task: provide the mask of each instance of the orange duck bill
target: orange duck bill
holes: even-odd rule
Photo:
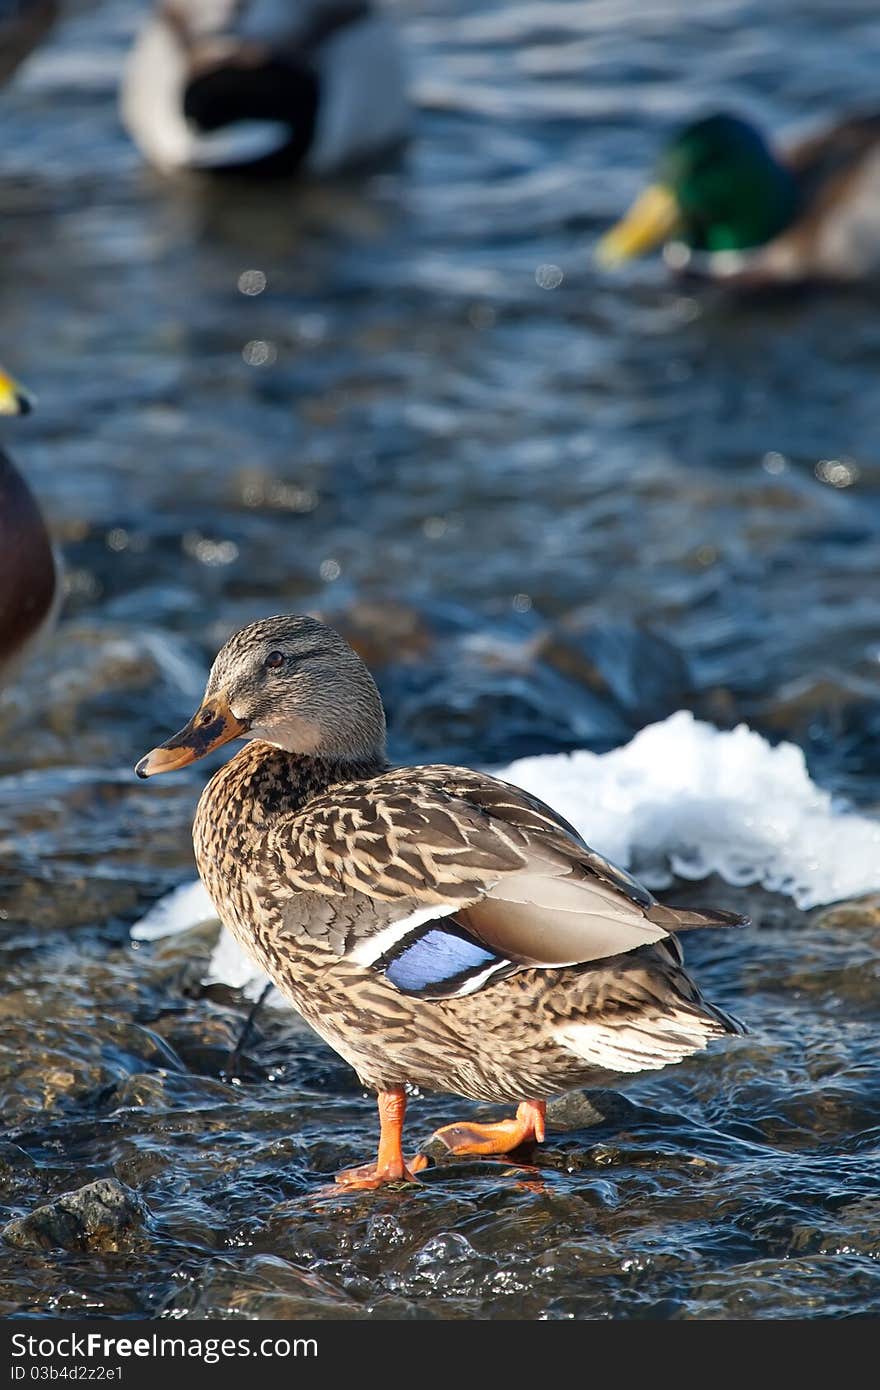
[[[193,717],[179,732],[150,752],[137,763],[135,770],[138,776],[144,778],[181,768],[203,757],[218,747],[248,732],[248,725],[234,716],[229,707],[225,691],[205,700]]]

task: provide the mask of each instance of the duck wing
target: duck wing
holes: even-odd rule
[[[266,846],[276,862],[281,854],[291,885],[301,890],[346,897],[347,930],[341,954],[380,971],[402,992],[437,998],[473,992],[501,976],[526,967],[555,968],[596,962],[667,939],[671,932],[690,926],[737,925],[744,920],[725,913],[682,913],[658,903],[641,884],[585,845],[576,831],[536,798],[508,783],[461,768],[429,767],[386,772],[366,781],[333,787],[270,831]]]

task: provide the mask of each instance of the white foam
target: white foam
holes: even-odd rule
[[[215,908],[200,879],[178,887],[156,902],[132,928],[131,935],[134,941],[153,941],[210,923],[219,924]],[[247,997],[257,999],[268,979],[240,948],[228,930],[221,929],[204,978],[203,984],[223,984],[242,990]],[[274,989],[266,1003],[285,1006],[287,1001]]]
[[[745,725],[723,732],[683,711],[644,729],[628,745],[604,754],[580,752],[520,759],[497,774],[537,795],[570,820],[592,847],[622,867],[632,868],[651,889],[665,888],[675,876],[697,880],[716,873],[733,885],[757,884],[790,897],[804,909],[880,890],[880,822],[848,810],[810,780],[802,750],[786,742],[775,747]],[[157,903],[133,929],[135,939],[150,940],[189,928],[216,916],[201,883],[184,885]],[[224,930],[212,956],[206,981],[231,984],[255,998],[266,980]],[[285,1003],[276,991],[272,1002]]]
[[[613,861],[633,870],[651,888],[665,888],[674,876],[697,880],[716,873],[733,885],[757,884],[790,897],[802,910],[880,889],[880,822],[847,809],[810,779],[802,749],[785,742],[774,747],[745,725],[722,732],[682,710],[662,722],[644,728],[629,744],[601,756],[587,752],[519,760],[501,774],[545,799],[574,824],[589,844]]]

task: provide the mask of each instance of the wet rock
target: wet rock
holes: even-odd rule
[[[51,642],[36,652],[19,681],[0,690],[0,768],[4,771],[22,761],[36,767],[59,762],[76,766],[126,764],[131,755],[131,718],[140,718],[143,727],[169,728],[179,719],[182,689],[190,699],[201,684],[202,670],[190,655],[188,645],[134,623],[93,625],[87,620],[62,622]]]
[[[876,766],[880,749],[880,715],[878,711],[878,686],[875,679],[823,673],[792,681],[759,702],[754,709],[746,712],[749,722],[762,730],[802,745],[813,775],[823,785],[844,789],[853,774],[857,787],[866,770]]]
[[[97,873],[93,876],[62,871],[53,866],[57,878],[53,882],[46,873],[23,879],[4,892],[4,910],[10,923],[50,930],[61,925],[68,928],[131,915],[136,905],[136,894],[132,885],[109,883]],[[22,874],[34,872],[30,863],[15,863],[13,847],[12,863]]]
[[[548,1129],[554,1132],[567,1132],[607,1123],[617,1126],[632,1116],[633,1104],[616,1092],[598,1090],[589,1092],[572,1092],[553,1099],[548,1103],[546,1120]]]
[[[144,1108],[149,1109],[166,1109],[170,1104],[165,1076],[161,1073],[135,1073],[125,1078],[116,1088],[110,1101],[112,1109]]]
[[[400,667],[382,684],[390,715],[390,728],[401,757],[499,765],[529,755],[587,747],[601,752],[627,740],[633,728],[611,701],[568,678],[548,664],[533,661],[522,653],[511,653],[506,665],[499,652],[467,652],[434,664],[427,662],[417,667]]]
[[[22,1249],[63,1249],[71,1251],[118,1251],[129,1246],[133,1236],[144,1224],[145,1216],[141,1203],[135,1194],[114,1179],[104,1178],[62,1195],[24,1216],[8,1222],[1,1232],[7,1243]]]
[[[261,1255],[244,1261],[241,1266],[232,1268],[226,1262],[213,1264],[195,1281],[174,1294],[162,1311],[167,1316],[198,1318],[239,1318],[253,1320],[349,1319],[369,1316],[368,1312],[346,1294],[340,1286],[328,1281],[313,1271],[295,1265],[277,1256]]]
[[[170,1162],[168,1154],[156,1148],[146,1148],[141,1144],[134,1144],[114,1162],[114,1171],[116,1176],[123,1185],[140,1187],[167,1170]]]
[[[815,925],[826,929],[845,928],[849,929],[863,927],[874,929],[880,924],[880,895],[872,894],[863,897],[834,904],[817,912],[813,919]]]
[[[774,692],[772,699],[766,701],[761,710],[762,722],[770,729],[778,731],[789,739],[796,735],[809,734],[810,726],[823,719],[834,726],[836,732],[841,731],[854,712],[867,723],[873,715],[876,724],[877,682],[838,675],[831,676],[824,673],[818,675],[811,674],[788,682]]]
[[[228,1066],[242,1031],[242,1023],[230,1019],[203,1015],[181,1017],[172,1014],[156,1023],[155,1031],[161,1035],[190,1072],[206,1075],[217,1075]]]
[[[56,1108],[60,1102],[80,1099],[85,1096],[96,1094],[112,1085],[116,1079],[116,1073],[110,1068],[71,1057],[65,1065],[54,1065],[53,1054],[48,1055],[48,1065],[39,1065],[22,1070],[15,1078],[6,1096],[7,1113],[12,1113],[14,1103],[23,1110],[50,1110]]]
[[[594,623],[582,614],[573,614],[548,633],[539,643],[538,654],[563,675],[612,702],[631,719],[634,727],[663,718],[686,704],[693,694],[693,684],[687,663],[682,653],[663,638],[632,623]]]
[[[159,1026],[152,1028],[125,1020],[110,1018],[105,1023],[105,1036],[113,1042],[115,1048],[133,1063],[141,1062],[178,1071],[186,1069],[181,1059],[166,1041]]]
[[[395,601],[374,602],[362,601],[351,605],[341,612],[330,612],[325,620],[338,629],[374,672],[401,662],[420,662],[426,658],[436,642],[426,617],[416,609]]]

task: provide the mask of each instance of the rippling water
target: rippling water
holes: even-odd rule
[[[603,280],[588,259],[596,235],[633,195],[665,132],[697,108],[732,103],[776,129],[805,127],[847,105],[876,104],[880,25],[874,3],[587,3],[470,5],[448,0],[396,5],[411,49],[418,136],[402,162],[361,183],[266,192],[164,182],[143,168],[117,124],[113,87],[138,11],[128,0],[108,0],[65,21],[1,96],[5,360],[40,396],[40,412],[9,440],[44,502],[66,560],[69,595],[60,633],[0,701],[2,944],[0,1195],[11,1218],[99,1177],[113,1176],[139,1195],[140,1215],[117,1249],[9,1252],[0,1281],[4,1314],[505,1318],[851,1316],[879,1312],[878,908],[872,903],[801,914],[788,900],[715,882],[676,895],[752,912],[757,925],[732,939],[691,939],[688,955],[709,995],[747,1019],[751,1036],[567,1113],[532,1169],[447,1163],[412,1192],[327,1198],[326,1175],[371,1151],[375,1116],[351,1072],[296,1022],[266,1014],[234,1077],[228,1062],[245,1014],[233,992],[198,984],[214,940],[207,932],[131,949],[129,924],[164,891],[193,874],[187,832],[203,770],[144,789],[129,772],[136,758],[189,715],[211,653],[233,625],[279,608],[318,611],[354,639],[378,675],[389,708],[393,757],[483,763],[579,747],[606,750],[679,706],[801,743],[815,778],[870,810],[880,798],[879,296],[864,291],[745,306],[679,291],[655,261]],[[628,630],[634,681],[611,681],[589,642],[599,625]],[[430,1096],[411,1109],[413,1138],[462,1113],[463,1102]],[[641,646],[631,623],[647,626],[669,647]],[[267,276],[258,296],[238,288],[248,270]]]

